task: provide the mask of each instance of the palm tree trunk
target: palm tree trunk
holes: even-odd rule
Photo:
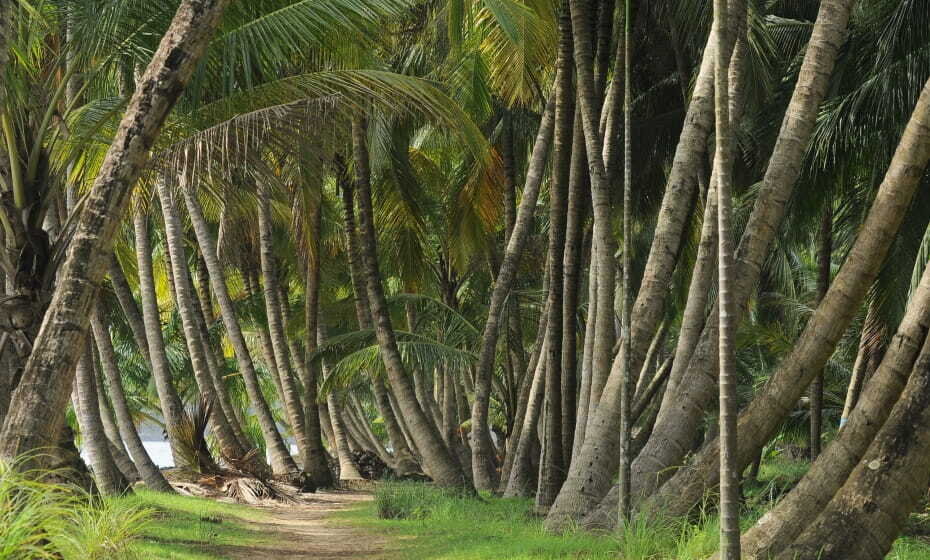
[[[272,247],[271,194],[266,185],[260,185],[258,191],[258,217],[260,256],[266,314],[272,346],[281,381],[282,398],[303,464],[309,463],[309,444],[302,404],[290,360],[286,334],[284,330],[281,309],[279,278]]]
[[[96,385],[91,362],[93,358],[88,346],[83,352],[76,368],[76,410],[80,425],[83,443],[87,450],[89,459],[97,485],[103,495],[111,496],[121,494],[129,489],[129,484],[118,469],[110,453],[107,439],[100,416]]]
[[[306,357],[318,348],[316,334],[319,322],[319,308],[321,247],[320,238],[322,209],[318,204],[311,213],[311,235],[312,251],[307,261],[304,315],[305,326],[304,345],[304,355],[291,351],[298,365],[305,394],[303,399],[304,409],[305,427],[308,438],[307,460],[303,463],[303,469],[311,478],[316,487],[330,487],[334,485],[333,475],[330,469],[322,439],[322,431],[318,407],[318,387],[319,365],[307,363]]]
[[[815,122],[818,108],[826,92],[830,76],[843,39],[853,0],[826,0],[820,4],[820,12],[809,43],[798,81],[760,191],[736,252],[735,284],[733,290],[738,316],[744,316],[749,299],[757,283],[769,247],[784,213],[785,205],[798,178],[804,153]],[[717,320],[711,317],[687,367],[688,379],[677,384],[677,389],[666,394],[666,401],[675,403],[674,407],[660,413],[654,436],[634,464],[634,485],[642,495],[649,495],[666,478],[656,473],[672,473],[672,467],[681,463],[699,429],[697,425],[706,408],[712,404],[716,388],[715,377],[716,354],[713,343]]]
[[[534,487],[533,454],[536,450],[537,440],[536,430],[543,407],[546,369],[546,347],[548,340],[544,339],[541,352],[532,377],[532,386],[518,442],[515,448],[513,461],[507,486],[504,493],[504,497],[529,497]]]
[[[370,307],[383,362],[392,388],[406,416],[407,424],[432,478],[439,486],[464,486],[466,480],[460,468],[443,442],[437,427],[420,405],[403,365],[397,345],[379,271],[371,193],[371,181],[366,127],[363,121],[355,119],[352,126],[353,147],[357,175],[361,252]]]
[[[831,272],[832,244],[832,200],[828,199],[825,203],[819,235],[818,262],[818,303],[825,296],[829,287]],[[810,385],[810,457],[813,462],[820,455],[821,446],[824,373],[822,369]]]
[[[847,258],[821,303],[807,324],[790,355],[784,359],[765,387],[744,410],[739,419],[739,432],[747,435],[740,440],[736,466],[743,467],[749,464],[788,414],[818,371],[822,369],[876,277],[898,230],[930,157],[930,80],[923,90],[867,217]],[[694,468],[680,470],[654,498],[664,511],[683,512],[698,503],[703,492],[717,484],[717,477],[708,466],[717,452],[717,441],[712,441],[695,456]]]
[[[340,170],[340,182],[347,250],[348,266],[352,283],[357,322],[360,329],[369,329],[373,326],[360,255],[359,242],[356,225],[354,205],[354,186],[348,177],[343,163]],[[371,376],[376,404],[383,420],[394,451],[393,467],[399,474],[416,473],[420,470],[415,460],[398,421],[398,415],[391,405],[388,391],[383,379],[378,376]]]
[[[91,318],[94,339],[101,361],[101,367],[113,405],[119,430],[147,488],[161,492],[175,492],[148,454],[135,427],[123,388],[116,356],[108,329],[103,319],[105,315],[99,302]]]
[[[122,268],[117,259],[115,254],[111,254],[109,259],[108,270],[110,281],[118,300],[120,307],[129,326],[136,344],[146,363],[151,367],[151,360],[143,317],[133,295]]]
[[[183,232],[179,213],[175,205],[171,191],[166,181],[158,180],[156,185],[164,222],[164,228],[170,263],[170,272],[174,282],[177,307],[181,320],[193,372],[201,395],[211,406],[211,420],[212,430],[219,442],[221,451],[225,458],[234,464],[256,475],[261,475],[266,468],[258,454],[250,454],[241,444],[224,412],[215,384],[208,367],[206,352],[208,342],[203,339],[203,333],[197,320],[198,311],[184,247]]]
[[[715,140],[716,146],[714,162],[717,174],[718,217],[718,298],[719,328],[718,332],[719,368],[719,436],[720,442],[719,459],[720,495],[720,550],[722,560],[740,560],[739,498],[739,472],[735,457],[738,439],[736,417],[738,411],[734,345],[735,327],[733,292],[733,256],[731,239],[732,203],[732,143],[729,110],[729,53],[719,47],[715,52]],[[728,44],[730,31],[728,23],[727,0],[714,0],[714,18],[718,45]]]
[[[48,435],[58,433],[74,376],[71,372],[79,356],[96,291],[106,271],[105,260],[109,255],[116,229],[128,205],[130,192],[150,156],[150,151],[165,119],[188,82],[227,5],[230,0],[183,0],[131,99],[85,203],[58,279],[53,297],[36,340],[0,435],[0,456],[9,459],[49,444]]]
[[[548,268],[548,307],[547,351],[544,357],[547,362],[545,388],[545,427],[546,451],[536,494],[536,508],[540,511],[547,509],[553,502],[564,480],[567,462],[563,456],[562,435],[563,376],[562,369],[563,311],[563,291],[564,287],[563,264],[566,237],[567,199],[570,175],[571,155],[575,109],[572,73],[572,45],[571,24],[567,0],[563,0],[559,21],[560,39],[555,95],[556,101],[552,153],[552,180],[550,184],[550,207],[548,253],[546,261]]]
[[[182,458],[184,454],[179,452],[181,444],[177,441],[178,431],[184,420],[184,408],[173,382],[162,332],[162,327],[156,293],[148,221],[141,209],[136,209],[133,215],[136,254],[138,270],[139,289],[146,339],[151,361],[151,371],[161,407],[161,412],[165,422],[165,429],[173,454],[176,466],[184,466]]]
[[[813,523],[802,527],[803,532],[774,559],[815,558],[826,560],[867,560],[886,557],[908,518],[925,494],[930,477],[930,362],[930,345],[925,344],[902,395],[870,445],[841,488]]]
[[[105,435],[109,441],[109,448],[111,457],[119,470],[131,485],[141,479],[140,473],[128,453],[117,426],[115,415],[107,396],[102,375],[95,359],[92,364],[97,394],[99,411]]]
[[[872,357],[876,344],[881,342],[884,336],[884,331],[875,301],[869,304],[865,319],[860,336],[859,348],[857,354],[848,388],[840,421],[840,427],[844,426],[858,402],[862,388],[871,375],[873,362]]]
[[[276,474],[287,474],[298,471],[297,466],[287,449],[275,423],[269,407],[261,391],[256,370],[227,287],[223,270],[218,258],[215,239],[209,229],[201,208],[190,186],[181,189],[192,225],[206,265],[213,293],[219,307],[228,338],[234,350],[250,402],[258,419],[269,452],[272,469]]]

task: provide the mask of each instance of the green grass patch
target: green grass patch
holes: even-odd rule
[[[164,494],[143,490],[139,490],[132,495],[117,500],[126,505],[149,510],[153,512],[150,520],[133,546],[138,557],[147,560],[210,560],[226,558],[222,552],[225,547],[244,546],[268,542],[270,536],[246,527],[248,520],[260,520],[264,514],[258,509],[201,498]]]

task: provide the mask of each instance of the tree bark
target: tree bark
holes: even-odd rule
[[[91,318],[94,338],[100,358],[102,370],[113,405],[118,427],[124,441],[146,487],[155,491],[173,493],[173,489],[147,452],[135,427],[122,385],[118,364],[108,329],[103,319],[105,315],[99,302]]]
[[[107,439],[100,415],[96,384],[91,364],[92,354],[85,348],[76,367],[76,410],[80,425],[83,444],[86,448],[97,486],[103,495],[114,496],[126,492],[129,488],[129,484],[117,467],[110,453]]]
[[[739,443],[737,464],[741,469],[747,466],[785,418],[818,371],[822,369],[876,277],[903,220],[930,157],[930,81],[924,88],[867,217],[845,262],[790,353],[782,362],[765,387],[739,416],[739,432],[747,435]],[[654,498],[665,512],[685,512],[698,503],[705,490],[713,487],[719,482],[710,465],[717,452],[717,441],[713,440],[694,457],[693,468],[679,470]]]
[[[825,203],[819,232],[817,261],[818,265],[818,277],[817,281],[818,301],[822,301],[828,290],[831,276],[832,242],[832,200],[828,199]],[[810,435],[809,439],[810,457],[813,462],[820,455],[821,449],[824,380],[824,373],[822,369],[810,385]]]
[[[127,206],[130,191],[149,157],[151,148],[168,114],[186,86],[220,19],[229,0],[184,0],[180,5],[154,56],[131,99],[78,220],[53,297],[16,392],[0,437],[0,456],[9,459],[49,444],[49,434],[58,434],[63,411],[74,378],[73,371],[85,338],[90,311],[99,285],[107,268],[104,261],[110,252],[114,235]]]
[[[219,307],[228,338],[233,348],[249,399],[257,417],[269,452],[272,469],[275,474],[284,475],[297,471],[297,466],[287,449],[275,423],[269,407],[261,391],[257,373],[226,284],[223,268],[219,261],[215,239],[209,229],[201,208],[189,184],[186,188],[181,189],[192,225],[206,265],[213,293]]]
[[[443,442],[437,426],[423,409],[417,399],[398,349],[383,288],[379,269],[371,194],[371,179],[366,127],[363,120],[355,118],[352,127],[353,151],[355,158],[361,240],[360,246],[370,307],[381,355],[392,388],[405,414],[410,432],[435,483],[441,486],[458,487],[466,485],[467,481],[461,469]]]

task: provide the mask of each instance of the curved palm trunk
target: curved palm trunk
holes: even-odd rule
[[[826,560],[868,560],[886,557],[908,518],[925,494],[930,477],[930,345],[925,344],[904,391],[882,427],[839,491],[813,523],[803,527],[804,531],[774,559],[816,558]]]
[[[441,486],[462,486],[467,483],[460,467],[444,444],[437,427],[420,405],[401,359],[394,334],[379,271],[371,194],[369,159],[365,124],[356,118],[352,126],[353,147],[357,176],[361,255],[364,267],[367,290],[374,325],[384,364],[393,390],[405,414],[408,427],[423,458],[425,466],[436,483]]]
[[[825,0],[821,5],[795,90],[758,196],[737,250],[733,292],[738,317],[745,315],[747,302],[757,283],[765,257],[785,210],[785,206],[800,173],[800,165],[815,123],[817,110],[826,92],[834,64],[843,39],[853,0]],[[640,495],[649,495],[667,477],[656,473],[672,473],[672,467],[681,463],[697,433],[699,420],[713,400],[716,392],[716,354],[713,343],[718,324],[715,317],[711,317],[687,367],[688,379],[678,383],[675,391],[666,395],[666,402],[674,402],[675,406],[661,412],[653,437],[634,464],[635,485]]]
[[[360,256],[359,242],[356,226],[354,206],[354,187],[342,168],[340,182],[347,249],[348,266],[352,283],[357,322],[360,329],[369,329],[373,327],[369,303]],[[384,380],[379,376],[371,376],[373,390],[377,407],[383,419],[394,453],[393,467],[399,474],[416,473],[420,470],[399,423],[399,414],[395,414]]]
[[[272,346],[281,381],[282,398],[303,464],[309,463],[309,445],[303,408],[291,363],[286,335],[283,324],[280,296],[282,292],[272,247],[271,194],[267,186],[260,186],[258,190],[258,221],[261,270],[266,314]]]
[[[216,249],[216,241],[209,229],[200,206],[189,186],[181,189],[198,244],[201,248],[213,293],[219,307],[228,338],[234,350],[250,402],[258,419],[269,452],[272,469],[278,476],[298,471],[296,463],[290,455],[278,430],[268,405],[261,391],[257,374],[240,325],[226,284],[222,266],[219,262]]]
[[[15,395],[0,436],[0,456],[9,459],[47,445],[48,434],[57,434],[74,377],[72,371],[80,353],[97,287],[103,278],[114,235],[127,206],[131,189],[150,156],[150,150],[168,114],[186,86],[229,1],[225,0],[183,0],[129,103],[78,220],[52,299]]]
[[[183,233],[179,214],[169,187],[165,181],[157,181],[157,192],[164,220],[166,241],[171,259],[170,270],[174,282],[177,307],[181,319],[192,367],[196,381],[202,397],[211,404],[211,424],[225,458],[234,464],[256,475],[262,475],[265,467],[258,455],[249,453],[241,444],[224,412],[207,361],[206,351],[209,342],[203,339],[203,332],[197,319],[198,311],[184,247]]]
[[[554,129],[555,97],[553,96],[547,105],[535,140],[522,197],[517,213],[513,231],[508,241],[503,260],[492,291],[487,319],[482,336],[478,364],[475,375],[475,396],[472,408],[472,454],[473,476],[476,488],[480,490],[493,490],[496,471],[493,464],[493,447],[490,437],[488,421],[492,376],[496,352],[500,320],[507,297],[516,276],[517,269],[532,223],[532,219]]]
[[[96,384],[91,363],[93,356],[86,348],[77,364],[75,387],[77,395],[76,406],[83,442],[86,447],[96,483],[102,494],[110,496],[121,494],[129,489],[129,484],[117,467],[109,451],[109,441],[105,433],[100,415]]]
[[[504,492],[504,497],[526,497],[531,495],[534,485],[533,453],[537,451],[537,425],[542,412],[544,395],[547,346],[548,341],[544,339],[541,351],[532,378],[532,385],[524,418],[517,445],[513,453],[514,457],[507,486]]]
[[[790,355],[784,359],[765,387],[744,410],[739,419],[739,432],[747,435],[739,442],[737,466],[743,468],[749,464],[788,414],[818,371],[822,369],[875,279],[895,237],[930,157],[930,80],[925,86],[866,219],[846,260],[822,301],[807,324]],[[654,498],[664,511],[684,512],[699,502],[704,490],[717,485],[717,477],[708,466],[717,451],[717,441],[712,441],[694,457],[693,468],[680,470]]]
[[[165,428],[175,461],[176,466],[185,466],[182,459],[183,453],[178,452],[182,445],[177,440],[178,431],[184,420],[184,408],[173,382],[164,341],[155,285],[152,257],[152,250],[149,238],[148,221],[141,209],[137,209],[133,215],[136,254],[138,270],[139,289],[145,332],[151,363],[151,370],[165,423]]]
[[[117,467],[129,483],[133,484],[141,479],[141,475],[128,453],[117,426],[115,415],[107,396],[103,379],[100,369],[95,361],[92,363],[98,402],[99,411],[105,435],[108,439],[110,454]]]
[[[122,385],[118,364],[108,329],[102,319],[104,315],[99,302],[91,319],[94,338],[101,361],[101,367],[113,405],[118,427],[122,437],[146,487],[158,492],[175,492],[148,454],[135,427]]]

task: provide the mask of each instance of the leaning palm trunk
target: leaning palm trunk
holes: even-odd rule
[[[121,494],[129,488],[129,484],[118,469],[110,453],[107,439],[100,415],[96,383],[91,364],[93,356],[88,347],[83,352],[77,364],[75,386],[77,395],[76,406],[83,442],[87,450],[96,483],[102,494],[110,496]]]
[[[181,320],[192,368],[202,399],[211,405],[209,409],[212,430],[220,444],[221,451],[226,459],[256,475],[261,475],[265,467],[260,457],[243,448],[219,402],[220,398],[208,367],[206,353],[209,341],[204,340],[197,318],[198,311],[184,247],[184,242],[179,213],[175,206],[172,194],[166,181],[157,181],[157,192],[163,216],[166,241],[171,259],[170,270],[174,282],[177,307]]]
[[[109,441],[109,446],[110,453],[117,467],[129,483],[133,484],[141,479],[140,473],[128,453],[117,426],[115,414],[107,397],[101,369],[95,360],[92,364],[97,393],[98,407],[105,435]]]
[[[789,106],[760,191],[736,252],[733,294],[738,318],[745,315],[749,299],[755,288],[768,250],[784,214],[785,206],[799,175],[806,147],[813,130],[819,105],[826,93],[831,73],[843,39],[853,0],[829,0],[822,2],[791,102]],[[675,405],[661,410],[653,436],[634,464],[634,492],[639,496],[649,495],[675,470],[670,467],[680,465],[695,438],[705,411],[713,403],[716,392],[716,350],[714,342],[718,322],[713,315],[708,322],[686,369],[687,377],[675,385],[675,390],[666,394],[665,401]]]
[[[267,186],[263,185],[258,188],[258,218],[261,270],[266,314],[272,346],[279,373],[283,400],[291,428],[295,436],[299,453],[305,465],[309,461],[309,445],[303,408],[291,363],[286,335],[283,324],[280,296],[282,292],[279,282],[277,267],[272,247],[271,194]]]
[[[353,292],[357,321],[360,329],[372,329],[371,312],[360,257],[359,241],[357,233],[354,206],[354,185],[345,175],[345,170],[341,169],[341,193],[347,249],[348,266],[353,288]],[[395,414],[383,378],[374,374],[371,378],[376,405],[383,419],[394,453],[393,468],[400,474],[405,474],[419,472],[419,468],[410,449],[398,420],[399,414]]]
[[[930,345],[925,344],[904,391],[865,454],[861,457],[840,490],[812,523],[801,526],[803,532],[774,559],[791,560],[798,558],[816,558],[824,560],[868,560],[886,557],[907,519],[925,495],[930,477],[930,361]]]
[[[475,395],[472,410],[472,468],[476,488],[480,490],[494,490],[496,474],[493,462],[493,447],[490,437],[488,421],[492,378],[497,347],[500,319],[509,293],[515,279],[520,258],[529,235],[554,129],[555,96],[552,96],[546,106],[533,148],[522,197],[499,271],[494,283],[487,318],[483,332],[475,376]]]
[[[630,368],[637,368],[660,320],[668,286],[667,282],[675,265],[675,258],[685,224],[698,172],[702,168],[708,133],[712,126],[713,114],[712,100],[713,82],[712,55],[715,45],[711,34],[695,85],[664,196],[658,224],[636,301],[632,310]],[[591,384],[584,439],[569,471],[567,479],[546,520],[546,527],[556,529],[588,512],[603,496],[616,471],[619,457],[615,453],[605,452],[616,448],[618,442],[620,371],[626,357],[618,356],[604,389],[597,392],[594,378]],[[602,310],[598,299],[596,316],[606,315],[613,324],[612,305]],[[611,261],[609,275],[598,274],[597,283],[604,275],[613,286],[613,265]],[[588,324],[586,338],[597,335],[596,325]],[[599,242],[596,235],[591,245],[596,249]],[[597,353],[592,347],[592,356]]]
[[[100,358],[102,369],[113,405],[118,427],[124,441],[146,487],[152,490],[162,492],[173,492],[173,489],[148,454],[135,427],[123,388],[116,357],[108,329],[103,321],[102,305],[98,304],[91,318],[94,338]]]
[[[114,235],[127,206],[131,190],[149,157],[151,148],[168,114],[183,91],[208,43],[229,0],[183,0],[159,45],[128,106],[91,190],[87,196],[63,265],[54,294],[16,392],[0,436],[0,457],[10,459],[49,444],[49,434],[57,434],[74,377],[72,372],[82,345],[97,287],[103,278]]]
[[[533,456],[538,444],[536,431],[543,406],[545,382],[545,370],[547,365],[545,357],[548,341],[544,339],[541,351],[532,376],[532,384],[518,441],[513,452],[513,461],[507,486],[504,493],[504,497],[526,497],[530,495],[533,488],[533,478],[535,474],[532,468]]]
[[[136,253],[140,295],[147,347],[150,355],[151,370],[165,423],[165,429],[172,451],[176,466],[183,466],[183,443],[178,441],[179,430],[184,421],[184,408],[173,382],[164,341],[155,285],[148,221],[141,208],[136,208],[133,216]]]
[[[383,362],[392,388],[404,412],[409,429],[423,458],[424,464],[437,484],[441,486],[462,486],[466,484],[466,479],[460,467],[444,443],[437,426],[422,408],[400,356],[383,288],[379,269],[371,194],[371,180],[366,125],[361,119],[354,119],[352,125],[352,136],[357,178],[361,254],[364,267],[367,291],[371,312]]]
[[[182,192],[198,244],[201,248],[213,293],[219,307],[228,338],[236,356],[237,361],[250,402],[258,419],[263,436],[269,451],[271,465],[275,474],[285,474],[297,471],[297,466],[287,449],[276,425],[270,409],[261,391],[256,370],[226,284],[223,268],[218,259],[215,239],[209,229],[201,208],[189,185]]]
[[[792,352],[784,360],[764,388],[739,417],[739,431],[746,436],[740,439],[737,464],[740,470],[749,464],[778,428],[817,373],[823,368],[852,319],[877,275],[902,222],[930,157],[930,81],[927,81],[867,217],[847,258],[827,293],[807,324]],[[680,470],[655,497],[665,512],[682,513],[698,503],[705,490],[715,486],[719,480],[710,467],[717,452],[717,440],[706,445],[695,457],[692,468]]]

